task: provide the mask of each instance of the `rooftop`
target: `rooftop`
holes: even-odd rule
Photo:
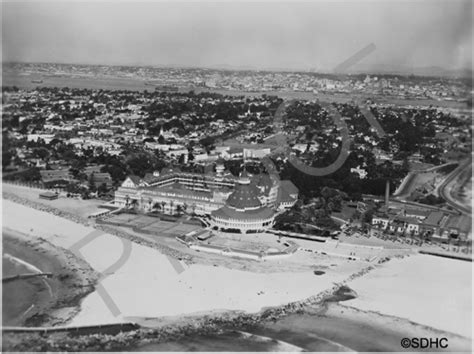
[[[257,220],[263,220],[271,218],[274,214],[274,211],[267,207],[263,207],[250,211],[238,211],[228,207],[229,206],[225,206],[221,208],[212,212],[211,215],[215,217],[234,220],[250,221]]]
[[[239,182],[235,187],[234,192],[227,198],[226,205],[229,207],[240,210],[251,210],[256,209],[263,206],[257,196],[261,194],[259,190],[253,183],[248,183],[244,184]]]

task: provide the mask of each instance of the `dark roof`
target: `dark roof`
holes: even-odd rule
[[[425,224],[433,226],[439,226],[440,223],[444,216],[445,215],[441,212],[435,211],[437,212],[431,212],[429,215],[423,222]]]
[[[160,176],[156,176],[152,174],[154,173],[146,173],[143,179],[146,183],[151,184],[152,184],[160,180]]]
[[[402,216],[398,216],[393,220],[396,221],[405,222],[411,224],[419,224],[420,222],[417,218],[413,217]]]
[[[250,220],[267,219],[272,217],[275,213],[273,210],[267,207],[262,207],[258,209],[249,211],[238,211],[225,206],[217,210],[211,212],[212,216],[218,217],[226,219],[240,220],[244,221],[246,220]]]
[[[181,169],[178,167],[165,167],[161,170],[160,174],[163,175],[168,174],[177,173],[181,172]]]
[[[72,174],[67,170],[42,170],[40,172],[43,182],[55,181],[60,180],[68,180],[72,179]]]
[[[243,152],[243,148],[239,147],[232,147],[226,152],[229,154],[242,154]]]
[[[95,173],[95,171],[92,175],[92,180],[95,182],[109,182],[112,180],[111,176],[108,172],[102,173]]]
[[[53,197],[57,197],[58,195],[58,194],[51,191],[44,191],[46,192],[41,192],[39,195],[43,197],[49,197],[47,198]]]
[[[290,195],[285,189],[280,188],[278,191],[277,199],[277,203],[286,203],[295,201],[296,200],[292,197]]]
[[[471,220],[469,217],[462,215],[458,216],[451,216],[446,224],[446,227],[449,228],[457,229],[461,232],[469,233],[471,229]]]
[[[133,183],[137,185],[141,182],[141,178],[139,176],[135,175],[131,175],[127,176],[132,180]]]
[[[405,214],[410,215],[415,215],[427,217],[430,213],[431,211],[422,210],[412,209],[406,209],[405,212]]]
[[[273,185],[272,179],[271,179],[269,174],[264,173],[262,174],[254,175],[252,178],[252,182],[259,187],[263,187],[266,193]]]
[[[248,209],[255,209],[261,207],[262,204],[258,198],[260,191],[254,184],[250,183],[245,184],[241,183],[237,183],[233,192],[228,198],[225,204],[231,208],[243,210]]]
[[[90,175],[92,173],[100,173],[101,169],[104,166],[102,165],[94,165],[92,166],[88,166],[84,168],[84,172],[86,175]]]
[[[280,187],[281,189],[286,191],[289,195],[296,194],[298,194],[299,191],[297,187],[289,180],[282,180],[280,183]]]

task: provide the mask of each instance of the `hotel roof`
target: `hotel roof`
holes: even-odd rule
[[[244,183],[237,183],[233,192],[228,198],[226,202],[227,206],[232,208],[241,210],[254,209],[261,207],[262,205],[258,197],[260,193],[259,189],[252,183],[242,184]]]
[[[271,218],[274,214],[274,211],[267,207],[262,207],[255,210],[247,211],[238,211],[228,207],[229,206],[225,206],[221,208],[210,213],[215,217],[234,220],[240,220],[244,221],[249,220],[263,220]]]

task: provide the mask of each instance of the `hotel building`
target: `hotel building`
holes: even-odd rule
[[[223,164],[218,162],[216,166],[216,171],[208,174],[188,173],[182,172],[177,169],[163,169],[160,173],[148,174],[143,178],[136,176],[128,176],[115,193],[114,203],[120,207],[131,208],[143,212],[159,211],[166,214],[188,213],[202,216],[204,221],[213,227],[224,231],[229,230],[237,230],[244,233],[263,230],[272,226],[277,213],[294,205],[298,198],[298,190],[291,181],[280,181],[277,175],[262,174],[250,176],[244,171],[240,178],[225,172]]]

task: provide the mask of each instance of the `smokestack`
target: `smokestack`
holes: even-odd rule
[[[390,188],[390,184],[388,179],[386,182],[385,199],[385,206],[388,211],[389,208],[389,200]]]

